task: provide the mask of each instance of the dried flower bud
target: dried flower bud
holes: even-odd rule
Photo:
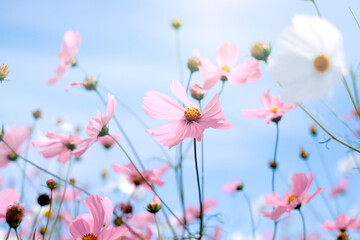
[[[3,63],[1,67],[0,65],[0,81],[6,80],[4,79],[8,76],[9,72],[8,69],[8,65],[4,63]]]
[[[52,190],[57,188],[58,186],[58,185],[55,180],[51,179],[50,179],[48,180],[47,180],[46,184],[48,185],[46,186]]]
[[[309,155],[303,147],[301,147],[300,150],[300,156],[303,160],[307,160],[307,159]]]
[[[76,181],[76,179],[74,178],[70,178],[69,182],[70,182],[71,185],[75,185]]]
[[[251,50],[251,54],[255,59],[265,61],[263,62],[267,62],[268,56],[270,55],[271,51],[272,50],[270,45],[266,43],[262,42],[257,42],[252,46]]]
[[[41,110],[35,110],[32,114],[34,118],[34,119],[38,119],[42,117],[42,113]]]
[[[17,228],[20,224],[23,218],[24,212],[24,208],[18,204],[17,204],[8,208],[7,212],[6,213],[6,221],[8,224],[10,228],[17,229]]]
[[[121,217],[116,217],[114,220],[114,225],[117,227],[121,226],[124,222],[123,221]]]
[[[40,194],[37,200],[37,201],[40,206],[45,206],[49,204],[50,203],[50,199],[49,195],[45,194]]]
[[[171,24],[172,24],[173,28],[176,30],[177,30],[181,27],[181,23],[180,19],[174,19]]]
[[[192,85],[190,87],[191,96],[195,99],[199,100],[199,101],[203,99],[205,94],[205,90],[200,85],[196,84]]]
[[[336,239],[339,240],[349,240],[349,238],[346,232],[341,232],[337,237]]]
[[[276,168],[277,170],[278,164],[276,161],[277,160],[272,160],[274,161],[271,161],[269,165],[270,167],[271,168],[275,170]]]
[[[131,214],[133,212],[133,208],[131,204],[127,203],[121,203],[120,206],[121,211],[125,214]]]
[[[192,57],[194,58],[189,58],[187,66],[188,66],[188,68],[192,74],[193,73],[199,71],[199,67],[201,64],[201,63],[197,57]]]
[[[46,228],[44,227],[42,227],[39,231],[39,232],[43,237],[46,231]]]
[[[154,196],[153,200],[152,200],[149,205],[148,203],[147,210],[149,212],[155,214],[161,209],[161,202],[158,196]]]
[[[317,134],[317,129],[316,125],[312,125],[310,128],[310,131],[313,136],[316,136]]]

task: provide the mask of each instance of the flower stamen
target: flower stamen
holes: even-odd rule
[[[87,234],[83,235],[81,239],[84,240],[97,240],[97,238],[94,234],[90,233],[91,234]]]
[[[230,72],[230,68],[226,65],[225,64],[222,68],[222,70],[227,71],[225,72]]]
[[[189,108],[184,112],[185,119],[188,121],[186,122],[195,122],[193,121],[198,122],[200,120],[201,116],[200,111],[197,109],[193,107]]]
[[[294,201],[294,200],[298,198],[298,196],[297,195],[294,195],[290,196],[288,200],[288,204],[289,204]]]
[[[320,73],[323,73],[329,69],[330,65],[330,62],[329,57],[323,54],[316,57],[313,62],[313,65],[316,71]]]
[[[269,110],[269,111],[275,114],[277,113],[278,109],[278,107],[275,107]]]

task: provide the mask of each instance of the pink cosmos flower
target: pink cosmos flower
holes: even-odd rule
[[[293,210],[300,207],[302,204],[306,204],[315,196],[321,193],[325,188],[318,188],[315,193],[309,194],[306,193],[308,192],[314,177],[312,172],[309,173],[309,179],[305,173],[299,173],[293,174],[292,178],[292,182],[293,188],[291,191],[286,193],[284,199],[281,199],[280,196],[273,192],[272,195],[265,195],[265,201],[269,204],[275,207],[275,210],[271,212],[263,212],[263,215],[272,219],[273,220],[277,220],[280,216],[286,212],[289,213]]]
[[[98,138],[98,142],[107,149],[111,148],[115,143],[115,141],[110,136],[106,135],[107,136],[100,137]],[[110,134],[118,141],[120,137],[120,135],[119,134],[113,133],[110,130]]]
[[[75,32],[71,30],[70,30],[65,33],[64,38],[59,55],[59,59],[61,63],[57,68],[55,71],[55,77],[53,77],[47,80],[48,85],[52,85],[57,82],[62,80],[74,62],[73,62],[79,50],[79,48],[81,44],[81,36],[79,32]]]
[[[124,237],[128,234],[128,230],[123,227],[113,227],[109,226],[112,217],[113,211],[113,205],[110,199],[106,197],[104,198],[97,195],[93,195],[86,198],[84,202],[89,209],[92,214],[83,214],[75,219],[70,223],[69,229],[72,236],[77,240],[87,239],[106,240],[117,240]],[[104,217],[105,219],[105,226],[104,223]]]
[[[40,140],[36,141],[32,141],[32,145],[35,147],[42,148],[47,148],[43,150],[39,152],[39,153],[43,155],[44,158],[52,158],[56,156],[57,156],[57,161],[61,163],[65,163],[70,160],[71,156],[74,155],[74,151],[82,142],[80,136],[71,134],[68,136],[63,135],[63,134],[51,132],[48,132],[46,136],[48,138],[54,140],[52,141],[44,141]]]
[[[14,152],[8,148],[4,142],[0,142],[0,168],[5,167],[10,161],[14,161],[18,159],[16,153],[21,154],[23,149],[22,148],[30,136],[30,132],[28,128],[23,128],[17,127],[15,128],[6,128],[4,136],[4,141],[16,152]]]
[[[5,218],[8,207],[12,205],[19,199],[20,195],[20,194],[16,189],[12,189],[8,188],[10,189],[5,189],[4,191],[0,192],[0,221],[5,221]]]
[[[226,121],[224,115],[221,110],[218,95],[214,96],[212,100],[208,104],[200,114],[199,106],[190,102],[184,89],[178,80],[173,80],[171,86],[171,92],[187,107],[185,108],[167,95],[154,91],[147,92],[143,102],[143,107],[146,114],[155,119],[171,119],[171,121],[161,125],[157,128],[153,130],[146,130],[146,132],[151,133],[153,137],[160,145],[172,147],[178,144],[186,138],[195,138],[200,142],[205,128],[228,129],[233,125]]]
[[[74,189],[70,186],[68,186],[65,191],[64,200],[65,201],[73,201],[80,200],[81,192],[79,189]],[[53,198],[59,200],[61,200],[63,196],[64,192],[64,190],[62,189],[54,189],[53,192]]]
[[[187,224],[200,217],[200,207],[199,207],[189,206],[191,207],[187,207],[185,211],[186,215]],[[217,204],[216,200],[212,198],[207,198],[203,203],[203,214],[204,214],[211,211]],[[182,223],[184,219],[182,217],[181,219]]]
[[[235,66],[239,56],[239,52],[237,46],[231,43],[225,43],[217,49],[216,56],[216,60],[219,67],[214,65],[207,59],[203,59],[200,55],[199,51],[196,48],[192,53],[200,60],[201,64],[199,67],[202,77],[204,84],[203,89],[208,90],[212,88],[217,84],[219,80],[229,80],[230,83],[234,85],[241,85],[247,82],[254,82],[260,79],[262,75],[259,61],[251,58],[249,58],[239,65]]]
[[[325,229],[330,230],[344,231],[349,230],[358,230],[359,228],[358,221],[358,217],[353,217],[355,218],[350,219],[345,215],[341,215],[343,214],[336,216],[336,221],[335,223],[328,221],[327,221],[321,226]]]
[[[229,193],[234,193],[242,189],[243,185],[240,181],[236,180],[235,180],[233,181],[232,181],[228,183],[223,186],[223,191]]]
[[[129,163],[124,165],[124,167],[121,167],[121,166],[117,164],[113,164],[112,167],[116,172],[124,174],[128,176],[128,181],[133,184],[137,187],[141,185],[148,189],[150,191],[152,191],[150,187],[149,187],[135,168],[131,163]],[[151,170],[143,170],[141,173],[144,177],[151,185],[162,186],[166,183],[159,178],[164,175],[167,171],[170,166],[169,164],[165,164],[165,165],[157,169]]]
[[[108,94],[107,108],[105,117],[101,112],[98,111],[96,116],[90,119],[88,125],[86,129],[86,132],[89,137],[88,139],[83,140],[83,141],[79,149],[74,151],[74,156],[79,157],[100,138],[106,136],[108,132],[108,125],[116,110],[117,106],[117,102],[115,98],[112,94]]]
[[[265,108],[266,109],[252,110],[243,110],[242,113],[246,118],[265,118],[265,123],[269,124],[271,120],[278,118],[282,116],[287,112],[293,109],[298,105],[294,104],[290,104],[284,103],[280,101],[280,96],[275,97],[275,96],[270,95],[270,90],[268,90],[266,94],[264,94],[260,95],[260,100],[264,106]]]
[[[343,178],[341,182],[332,189],[329,195],[332,197],[336,196],[337,195],[343,194],[345,191],[348,185],[348,180],[345,178]]]

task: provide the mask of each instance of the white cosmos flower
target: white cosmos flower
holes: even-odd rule
[[[281,97],[285,102],[299,103],[303,101],[317,99],[332,91],[334,85],[341,76],[346,73],[346,65],[344,56],[342,42],[343,44],[342,36],[338,29],[326,20],[318,17],[313,17],[305,15],[296,15],[292,21],[293,26],[285,28],[278,38],[278,54],[269,59],[268,70],[273,81],[283,83],[283,87],[281,91]]]

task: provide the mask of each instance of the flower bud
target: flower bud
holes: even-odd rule
[[[176,30],[177,30],[181,27],[181,23],[180,19],[174,19],[171,24],[172,24],[173,28]]]
[[[51,179],[49,179],[50,180],[47,180],[46,184],[48,185],[46,186],[52,190],[57,188],[58,186],[55,180]]]
[[[314,136],[318,135],[317,134],[317,129],[316,125],[312,125],[310,128],[310,133]]]
[[[149,212],[155,214],[161,209],[161,202],[158,196],[154,196],[153,200],[152,200],[149,205],[148,203],[147,210]]]
[[[40,206],[45,206],[49,204],[50,203],[50,199],[49,195],[45,194],[40,194],[37,200],[37,201]]]
[[[24,208],[18,204],[17,204],[8,208],[6,214],[6,221],[8,224],[10,228],[12,228],[17,229],[17,228],[20,224],[23,218],[24,212]]]
[[[123,223],[123,221],[121,217],[116,217],[114,220],[114,225],[117,227],[121,226]]]
[[[43,237],[46,231],[46,228],[44,227],[42,227],[39,231],[39,232]]]
[[[125,214],[131,214],[133,212],[133,208],[131,204],[127,203],[121,203],[120,206],[121,211]]]
[[[272,50],[270,45],[266,43],[262,42],[257,42],[252,46],[251,50],[251,54],[255,59],[265,61],[263,62],[267,62],[268,56],[270,55],[271,51]]]
[[[278,162],[277,164],[276,160],[274,160],[269,163],[270,168],[274,169],[275,170],[276,170],[278,166]]]
[[[201,64],[201,63],[197,57],[192,57],[194,58],[189,58],[187,66],[188,66],[188,68],[192,74],[193,73],[199,71],[199,68],[198,68]]]
[[[76,181],[76,179],[74,178],[70,178],[69,182],[70,182],[71,185],[75,185]]]
[[[307,160],[307,159],[309,155],[303,147],[301,147],[300,150],[300,156],[303,160]]]
[[[195,85],[191,85],[190,88],[191,96],[195,99],[199,100],[199,101],[203,99],[205,94],[205,90],[199,85],[197,84],[193,84]]]
[[[72,67],[76,67],[77,65],[77,60],[76,59],[72,59],[71,61],[71,65]]]
[[[337,237],[336,239],[339,240],[349,240],[349,238],[346,232],[341,232]]]
[[[0,81],[6,80],[4,79],[8,76],[9,72],[8,69],[8,65],[4,63],[3,63],[1,67],[0,65]]]
[[[84,87],[87,90],[96,90],[97,86],[98,83],[96,78],[94,77],[88,76],[87,78],[86,76]]]
[[[42,113],[41,110],[35,110],[32,114],[34,118],[34,119],[38,119],[42,117]]]
[[[242,183],[238,185],[236,189],[238,191],[242,191],[244,187],[243,183]]]

